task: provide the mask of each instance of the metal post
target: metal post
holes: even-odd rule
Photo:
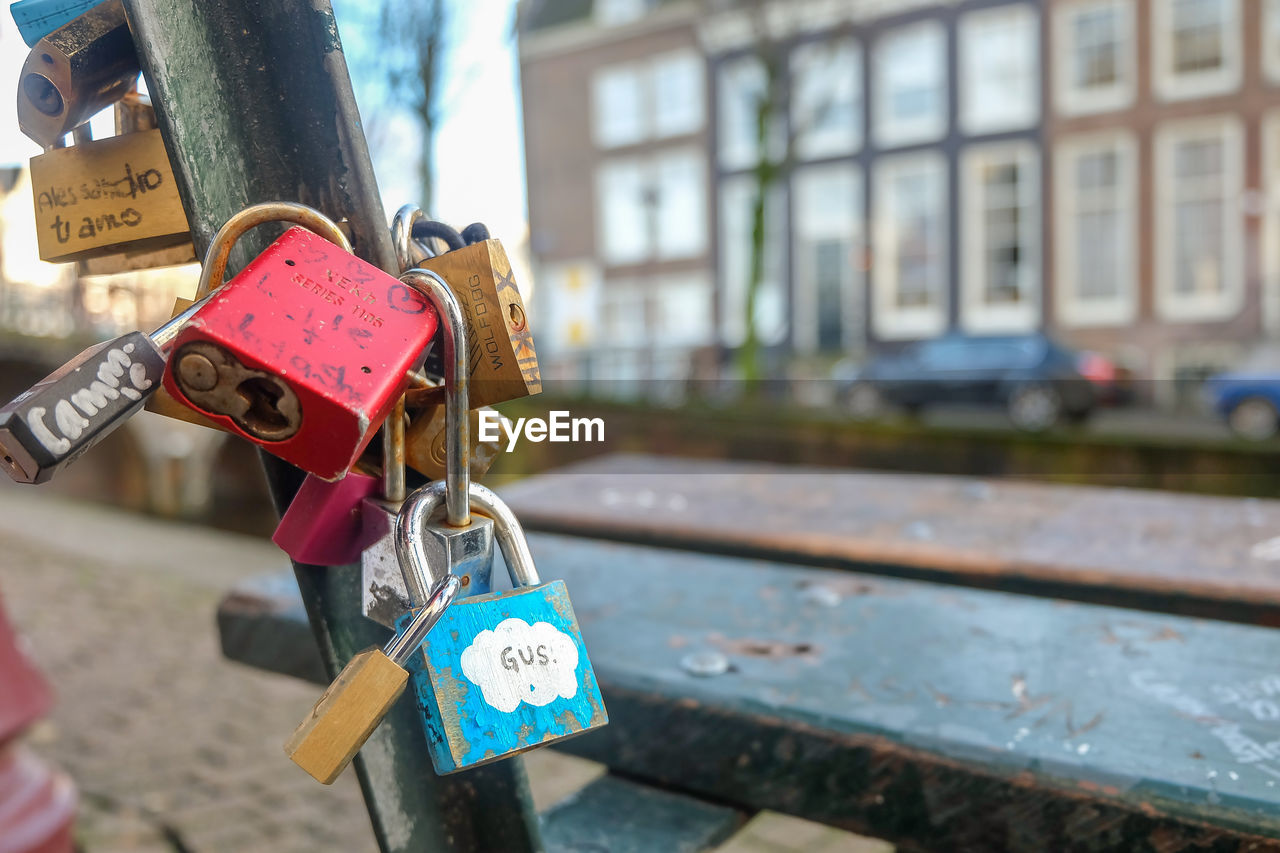
[[[199,255],[225,220],[248,204],[271,200],[299,201],[347,223],[356,254],[394,274],[399,274],[329,0],[125,0],[129,21]],[[540,850],[542,845],[522,764],[516,758],[451,777],[434,776],[417,711],[410,698],[403,698],[365,747],[355,764],[382,851]],[[388,639],[385,630],[361,615],[359,565],[324,568],[295,564],[295,571],[319,646],[331,676],[357,651]],[[264,453],[263,463],[278,511],[287,506],[302,481],[302,473]],[[280,232],[262,227],[239,242],[232,266],[239,268]]]

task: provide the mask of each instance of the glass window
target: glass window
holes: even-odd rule
[[[594,5],[595,19],[598,24],[606,26],[612,26],[624,24],[641,18],[652,8],[656,5],[656,0],[595,0]]]
[[[1273,82],[1280,82],[1280,0],[1266,0],[1264,24],[1262,28],[1264,66],[1268,77]]]
[[[708,342],[709,332],[713,327],[712,314],[713,297],[709,283],[705,277],[698,275],[670,277],[659,281],[653,289],[655,304],[655,320],[653,335],[655,343],[683,346],[698,346]]]
[[[703,83],[703,63],[699,55],[691,51],[680,51],[658,56],[653,60],[651,87],[653,99],[653,133],[659,138],[695,133],[701,128],[703,121],[704,88]]]
[[[1057,108],[1068,115],[1122,108],[1132,102],[1134,78],[1133,0],[1086,0],[1082,2],[1059,4],[1055,9],[1055,31],[1056,49],[1062,61],[1055,69]]]
[[[883,147],[931,141],[941,138],[945,133],[947,117],[946,76],[946,43],[942,27],[933,21],[897,29],[882,37],[875,47],[876,115],[875,131],[877,142]]]
[[[1058,148],[1056,161],[1058,252],[1056,287],[1058,316],[1066,325],[1106,325],[1130,322],[1135,314],[1135,146],[1131,137],[1121,134],[1108,134],[1063,142]]]
[[[598,241],[605,261],[612,265],[637,263],[654,258],[664,260],[697,256],[705,250],[706,238],[705,181],[702,154],[692,150],[665,151],[650,159],[633,159],[609,161],[601,167],[597,185],[601,232]]]
[[[971,147],[964,155],[964,251],[965,257],[963,325],[972,331],[993,332],[1027,331],[1038,325],[1039,271],[1039,199],[1038,158],[1033,147],[1023,143]]]
[[[793,291],[795,313],[793,334],[797,349],[803,352],[841,350],[863,343],[863,257],[865,253],[862,214],[863,205],[861,173],[854,165],[841,164],[803,168],[794,176]]]
[[[642,66],[628,66],[603,67],[596,75],[593,82],[593,127],[595,143],[602,149],[642,142],[647,135],[645,81]]]
[[[754,176],[744,175],[723,181],[720,192],[719,241],[721,285],[720,318],[722,342],[730,346],[740,345],[746,338],[746,317],[756,193]],[[781,342],[789,322],[784,289],[784,235],[786,195],[783,186],[774,186],[764,204],[764,249],[763,278],[758,290],[754,311],[755,325],[759,339],[765,344]]]
[[[937,154],[882,159],[877,167],[873,209],[875,217],[874,290],[873,322],[878,335],[885,338],[919,337],[937,334],[945,328],[947,307],[946,169],[944,160]]]
[[[692,257],[704,252],[706,239],[705,179],[702,155],[695,151],[679,151],[662,154],[655,161],[650,191],[654,196],[654,208],[657,258],[664,259]]]
[[[640,262],[650,255],[654,239],[650,206],[653,200],[650,196],[645,164],[637,160],[608,161],[600,169],[597,182],[599,225],[598,243],[604,259],[608,264],[615,265]]]
[[[860,147],[862,136],[862,71],[861,52],[857,44],[851,40],[827,41],[800,45],[792,54],[792,124],[797,156],[804,158],[818,158],[853,153]]]
[[[1239,0],[1155,0],[1153,8],[1156,71],[1155,80],[1158,93],[1166,99],[1197,97],[1231,91],[1240,84],[1240,41]]]
[[[767,76],[763,65],[756,56],[746,56],[725,63],[719,70],[717,83],[718,93],[718,119],[719,157],[722,167],[728,169],[740,169],[752,167],[759,161],[759,148],[757,142],[757,116],[762,99],[766,97]]]
[[[962,17],[960,27],[962,82],[960,90],[961,125],[969,133],[998,131],[1030,126],[1038,118],[1039,86],[1039,46],[1037,13],[1024,3],[968,13]]]
[[[1238,309],[1242,286],[1240,279],[1241,195],[1241,134],[1238,124],[1230,119],[1202,121],[1172,125],[1157,131],[1158,236],[1159,262],[1158,305],[1169,319],[1203,319],[1233,314]]]

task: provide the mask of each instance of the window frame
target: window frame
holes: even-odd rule
[[[646,70],[648,78],[648,100],[646,106],[650,128],[649,139],[664,140],[694,135],[702,130],[706,122],[706,70],[704,57],[691,47],[684,47],[655,54],[650,60]],[[678,124],[673,128],[664,126],[659,116],[658,97],[658,71],[663,64],[674,64],[688,62],[694,70],[690,95],[690,109],[696,116],[685,124]]]
[[[1262,158],[1262,196],[1266,210],[1263,220],[1262,252],[1263,258],[1262,307],[1263,328],[1273,332],[1280,332],[1280,149],[1280,108],[1275,108],[1263,115],[1262,124],[1263,153]]]
[[[798,43],[791,51],[788,58],[791,91],[789,101],[790,114],[789,119],[793,142],[793,151],[797,160],[808,161],[855,154],[864,147],[866,134],[866,91],[864,51],[861,41],[849,36],[815,42],[811,41]],[[833,142],[812,136],[797,126],[801,119],[797,105],[800,101],[799,83],[804,72],[805,55],[822,49],[847,50],[852,57],[854,95],[852,108],[854,119],[847,143],[842,141]]]
[[[1127,325],[1136,319],[1138,303],[1138,274],[1139,250],[1138,143],[1133,133],[1125,130],[1110,130],[1094,133],[1081,134],[1060,139],[1053,150],[1054,214],[1055,227],[1054,302],[1056,321],[1064,327],[1094,327]],[[1120,245],[1124,251],[1116,254],[1116,276],[1121,286],[1112,300],[1080,299],[1077,286],[1078,257],[1075,251],[1077,236],[1076,200],[1078,196],[1075,169],[1078,158],[1104,151],[1115,151],[1122,170],[1116,184],[1117,210],[1123,215]]]
[[[872,134],[878,148],[888,149],[939,141],[947,135],[950,118],[950,88],[948,84],[949,50],[946,32],[941,21],[929,19],[891,29],[881,34],[872,45],[871,73],[873,90],[873,119]],[[939,73],[937,84],[940,94],[940,106],[936,116],[905,122],[893,120],[887,108],[890,92],[885,71],[885,50],[887,44],[909,37],[914,34],[921,34],[936,40],[939,51],[938,61]]]
[[[873,167],[873,198],[871,207],[873,252],[871,318],[875,336],[881,340],[921,339],[938,335],[947,330],[950,307],[950,253],[949,170],[947,157],[937,149],[878,157]],[[926,168],[935,172],[938,186],[937,268],[932,271],[934,290],[939,295],[935,305],[903,308],[897,305],[898,279],[897,271],[898,259],[894,237],[895,223],[889,221],[890,208],[888,191],[892,179],[903,171]]]
[[[1242,82],[1242,12],[1240,0],[1215,0],[1224,6],[1229,15],[1224,27],[1223,65],[1218,69],[1185,74],[1177,74],[1172,67],[1173,58],[1172,0],[1152,0],[1151,15],[1151,31],[1152,91],[1159,101],[1174,101],[1201,98],[1232,93],[1240,89]]]
[[[963,13],[959,18],[957,26],[958,72],[958,125],[968,136],[1024,129],[1034,126],[1040,118],[1041,108],[1040,63],[1037,58],[1040,41],[1039,12],[1030,3],[1019,2],[977,9]],[[975,96],[975,85],[980,76],[980,55],[972,49],[973,34],[985,23],[1001,18],[1016,20],[1019,26],[1025,26],[1030,43],[1027,55],[1027,66],[1023,70],[1028,79],[1027,100],[1017,111],[1006,115],[985,115],[980,111],[984,101]]]
[[[865,343],[865,301],[867,277],[866,270],[854,262],[854,253],[866,255],[868,226],[865,207],[865,175],[863,169],[853,161],[800,166],[791,174],[792,222],[791,237],[792,337],[796,351],[806,353],[819,352],[818,327],[819,296],[811,256],[805,248],[820,240],[844,237],[850,244],[850,258],[840,282],[841,300],[841,348],[845,350]],[[809,230],[802,207],[806,192],[801,188],[808,175],[818,179],[839,172],[850,179],[849,211],[852,227],[847,234],[839,235],[840,227]]]
[[[1073,15],[1105,8],[1117,10],[1119,27],[1118,40],[1121,45],[1135,46],[1136,20],[1133,0],[1075,0],[1075,2],[1059,3],[1053,8],[1052,33],[1055,55],[1061,59],[1051,69],[1056,111],[1063,115],[1074,116],[1125,109],[1133,104],[1136,90],[1137,66],[1136,49],[1119,51],[1118,64],[1120,79],[1106,89],[1081,89],[1074,84],[1074,73],[1075,46],[1073,42]]]
[[[1042,263],[1040,193],[1040,154],[1036,145],[1026,139],[969,145],[962,151],[960,157],[961,227],[960,326],[968,332],[1016,334],[1035,331],[1039,327],[1042,314]],[[986,257],[987,249],[981,168],[993,162],[1013,162],[1017,165],[1019,206],[1025,213],[1019,216],[1018,232],[1020,256],[1019,301],[1014,306],[986,303]]]
[[[1261,51],[1264,76],[1270,82],[1274,84],[1280,84],[1280,0],[1266,0],[1262,10],[1263,20],[1261,28],[1261,36],[1262,42]]]
[[[746,327],[744,318],[747,284],[745,277],[738,286],[730,278],[731,266],[727,261],[729,246],[737,246],[748,260],[742,265],[744,270],[749,268],[749,241],[734,241],[729,233],[729,208],[742,209],[747,205],[730,205],[729,200],[731,193],[740,193],[742,200],[751,201],[756,178],[750,174],[740,174],[722,180],[717,187],[717,250],[715,259],[718,278],[718,303],[716,307],[716,324],[719,340],[727,346],[740,346],[745,339]],[[757,322],[761,316],[769,317],[769,298],[776,299],[780,310],[774,313],[775,327],[757,328],[760,344],[777,344],[785,339],[790,326],[786,254],[788,250],[786,235],[789,231],[788,214],[788,188],[784,182],[777,182],[770,189],[770,197],[766,200],[765,217],[767,226],[772,210],[777,219],[773,228],[766,227],[766,235],[775,234],[774,244],[766,242],[763,277],[760,294],[764,298],[756,304]],[[745,232],[749,240],[749,227]]]
[[[1155,306],[1157,315],[1168,322],[1189,323],[1220,321],[1235,317],[1244,306],[1244,253],[1245,225],[1241,203],[1244,186],[1244,127],[1238,116],[1228,114],[1169,121],[1156,126],[1154,136],[1156,271]],[[1176,224],[1171,205],[1173,154],[1180,141],[1208,136],[1214,130],[1223,139],[1223,281],[1220,294],[1180,296],[1173,287],[1176,245],[1174,230]]]

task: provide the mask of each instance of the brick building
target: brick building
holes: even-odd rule
[[[797,0],[772,4],[617,0],[525,0],[521,41],[531,233],[549,361],[568,375],[667,377],[684,375],[695,349],[742,342],[757,150],[754,106],[771,81],[784,92],[768,154],[786,163],[766,202],[766,256],[755,324],[765,343],[816,370],[838,356],[959,330],[985,335],[1047,329],[1068,342],[1109,353],[1145,377],[1191,376],[1235,362],[1253,345],[1280,330],[1280,193],[1266,190],[1280,183],[1280,0],[952,0]]]

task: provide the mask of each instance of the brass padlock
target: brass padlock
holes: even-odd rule
[[[161,384],[146,401],[144,408],[150,412],[216,430],[226,431],[222,426],[192,409],[176,401]],[[176,297],[172,317],[176,317],[194,304],[194,300],[181,297]]]
[[[467,330],[467,352],[471,385],[470,406],[478,408],[539,393],[542,389],[537,357],[522,300],[515,283],[510,262],[500,242],[490,238],[422,261],[420,267],[438,274],[448,283],[464,312]]]
[[[409,424],[406,434],[406,464],[431,480],[444,479],[446,473],[447,439],[444,401],[419,413]],[[504,447],[510,443],[512,432],[511,422],[489,406],[469,411],[470,433],[469,467],[472,480],[479,480],[487,473]],[[499,426],[497,440],[483,440],[480,421],[482,411],[487,419],[497,416]]]
[[[189,262],[195,259],[188,222],[161,134],[148,114],[151,105],[134,91],[120,111],[118,128],[148,127],[101,140],[88,139],[87,125],[76,130],[77,145],[51,149],[30,161],[39,254],[42,260],[53,262],[78,261],[123,254],[127,257],[90,270],[95,273]]]

